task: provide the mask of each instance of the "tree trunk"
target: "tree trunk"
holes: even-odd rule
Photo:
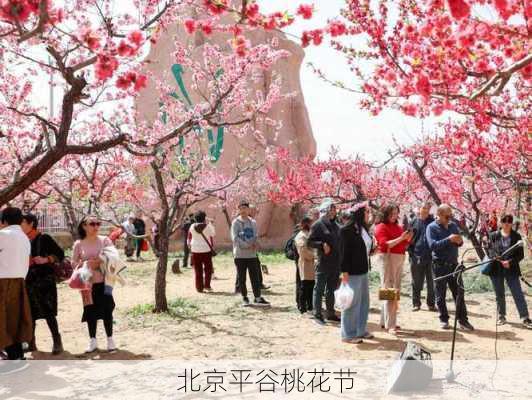
[[[476,253],[479,258],[481,262],[485,256],[485,253],[481,243],[477,237],[474,229],[470,230],[467,227],[465,230],[467,238],[469,239],[474,247]]]
[[[166,295],[166,278],[168,262],[169,246],[168,210],[164,210],[158,223],[159,233],[159,240],[160,250],[156,273],[155,288],[155,304],[154,313],[168,312],[168,307]]]
[[[62,204],[63,212],[70,232],[74,241],[80,238],[79,237],[79,236],[77,228],[79,223],[77,218],[75,212],[74,208],[70,205]]]
[[[532,185],[528,184],[527,183],[526,190],[526,212],[527,220],[525,223],[525,227],[528,240],[529,244],[532,240]]]
[[[295,226],[301,221],[301,220],[304,215],[303,209],[301,203],[297,203],[293,205],[292,206],[289,215],[294,227]]]
[[[517,196],[515,208],[515,216],[517,221],[515,225],[515,229],[519,231],[521,219],[521,208],[522,198],[523,186],[520,181],[517,184],[517,192],[516,194]]]
[[[226,205],[221,206],[222,212],[225,218],[225,220],[230,230],[232,225],[232,221],[228,211]]]
[[[435,203],[438,206],[442,204],[442,201],[432,183],[428,179],[425,174],[424,170],[427,164],[419,165],[415,159],[411,159],[411,164],[416,172],[420,180],[427,190]]]
[[[433,184],[429,180],[426,176],[424,171],[425,165],[419,165],[415,160],[411,160],[411,163],[417,174],[420,180],[428,192],[429,192],[430,196],[437,206],[441,205],[442,201],[435,188]],[[475,235],[475,232],[477,224],[475,223],[470,231],[467,227],[467,223],[465,229],[466,235],[469,239],[473,245],[476,252],[480,260],[484,259],[485,253],[478,239]],[[472,210],[477,214],[477,222],[478,220],[478,216],[481,213],[475,205]]]

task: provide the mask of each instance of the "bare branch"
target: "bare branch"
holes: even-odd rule
[[[69,154],[75,154],[79,155],[84,154],[89,154],[104,151],[116,146],[120,145],[125,143],[126,139],[126,135],[121,135],[114,138],[103,141],[98,143],[81,145],[68,145],[66,148],[66,152]]]
[[[17,113],[18,114],[23,116],[36,118],[38,120],[56,133],[58,132],[58,127],[48,120],[36,113],[20,111],[14,107],[8,106],[7,108],[12,111]]]
[[[492,95],[499,95],[502,91],[509,80],[514,73],[532,63],[532,53],[530,53],[520,60],[516,62],[507,68],[495,74],[482,86],[470,96],[470,100],[474,100],[481,96],[485,95],[490,89],[498,83],[496,88]]]

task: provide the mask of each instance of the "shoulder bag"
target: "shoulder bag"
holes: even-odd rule
[[[217,254],[217,253],[213,248],[210,242],[204,234],[203,231],[199,233],[203,238],[204,240],[208,245],[210,249],[211,257],[215,257]]]

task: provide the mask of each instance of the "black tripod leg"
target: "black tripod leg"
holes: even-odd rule
[[[446,380],[451,383],[455,381],[456,376],[453,369],[453,365],[455,348],[457,328],[458,316],[458,312],[460,308],[462,299],[461,296],[461,291],[457,290],[455,306],[455,312],[453,330],[452,346],[451,351],[450,364],[449,369],[446,375]],[[462,273],[461,272],[456,275],[457,282],[460,286],[461,282],[461,277]]]

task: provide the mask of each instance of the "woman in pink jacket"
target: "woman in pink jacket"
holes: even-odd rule
[[[98,347],[96,338],[97,320],[103,320],[105,330],[107,337],[107,347],[108,351],[113,351],[117,349],[113,339],[113,311],[115,307],[115,303],[112,294],[105,290],[105,277],[100,267],[102,262],[99,256],[103,248],[113,246],[111,240],[107,237],[98,235],[101,223],[96,216],[86,216],[81,221],[78,227],[78,232],[81,239],[74,243],[72,258],[72,263],[75,268],[79,268],[85,261],[93,274],[90,280],[90,290],[82,290],[83,310],[82,322],[87,322],[90,339],[89,344],[85,352],[88,353],[94,352]]]

